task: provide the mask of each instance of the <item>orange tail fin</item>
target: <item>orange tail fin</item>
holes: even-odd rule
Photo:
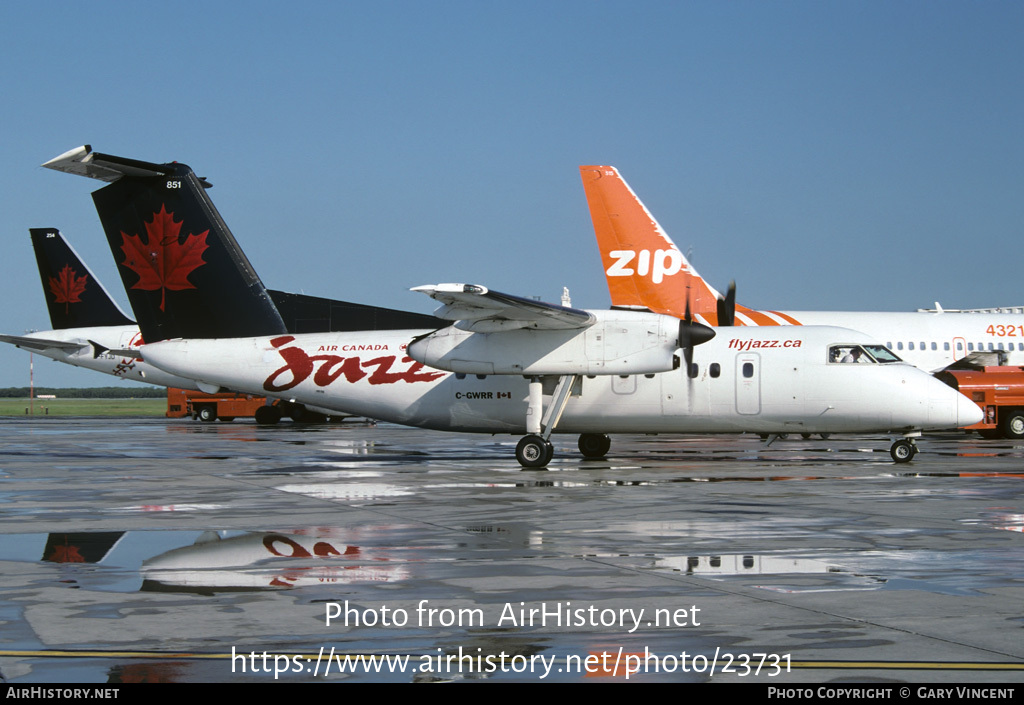
[[[580,171],[604,267],[613,306],[644,309],[684,318],[688,303],[692,313],[714,324],[717,319],[717,300],[720,294],[697,273],[614,167],[608,166],[581,166]]]

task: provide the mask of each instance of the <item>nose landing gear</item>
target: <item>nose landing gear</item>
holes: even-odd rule
[[[904,438],[894,442],[890,449],[890,455],[895,463],[905,463],[911,461],[918,451],[917,447],[912,438]]]

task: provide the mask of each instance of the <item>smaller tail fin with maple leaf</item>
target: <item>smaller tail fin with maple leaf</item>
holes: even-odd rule
[[[118,306],[59,231],[53,228],[31,228],[30,233],[53,330],[90,327],[130,325],[134,323]]]
[[[175,163],[158,164],[97,153],[87,146],[66,152],[43,166],[112,183],[92,193],[94,202],[145,341],[152,342],[173,338],[221,338],[275,335],[286,332],[286,326],[272,299],[207,194],[210,185],[185,164]]]

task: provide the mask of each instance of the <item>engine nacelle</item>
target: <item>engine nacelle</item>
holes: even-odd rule
[[[597,320],[589,327],[566,330],[552,329],[524,329],[495,332],[469,332],[452,326],[419,338],[408,346],[408,355],[416,361],[441,370],[470,374],[562,375],[571,374],[594,375],[619,375],[667,372],[679,366],[677,351],[680,325],[679,319],[657,314],[628,311],[590,311]]]

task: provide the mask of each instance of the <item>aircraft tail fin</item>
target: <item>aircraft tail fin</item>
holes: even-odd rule
[[[102,326],[133,325],[133,321],[124,313],[58,230],[53,228],[31,228],[30,234],[53,330]]]
[[[87,145],[68,152],[42,165],[48,168],[110,182],[93,193],[94,202],[145,341],[150,342],[174,338],[251,337],[286,333],[286,326],[265,287],[205,191],[211,186],[188,166],[177,162],[158,164],[97,153]]]
[[[683,318],[688,309],[714,325],[717,319],[719,293],[698,274],[614,167],[589,165],[579,167],[614,307],[638,308]]]

